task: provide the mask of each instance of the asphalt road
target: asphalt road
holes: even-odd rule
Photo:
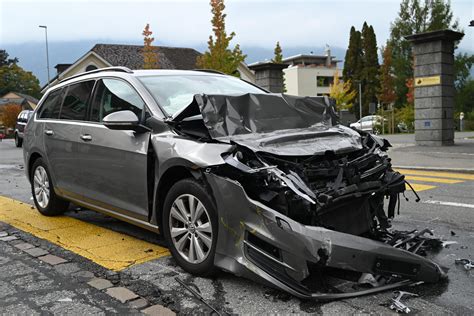
[[[455,132],[454,146],[415,146],[415,134],[397,134],[384,136],[389,140],[393,147],[391,150],[391,156],[393,164],[397,166],[419,167],[442,170],[455,170],[459,172],[469,172],[474,173],[474,132]]]
[[[118,286],[125,286],[154,304],[161,304],[181,314],[192,314],[209,311],[205,306],[191,296],[175,280],[176,276],[197,286],[205,298],[219,310],[237,314],[302,313],[342,314],[367,313],[387,314],[393,313],[386,305],[392,296],[391,291],[370,296],[333,302],[303,301],[284,293],[223,272],[211,279],[199,278],[189,275],[179,268],[171,257],[167,256],[131,266],[115,273],[83,257],[47,241],[8,226],[3,225],[28,242],[39,245],[53,253],[64,257],[82,271],[88,271],[113,281]],[[436,255],[435,260],[449,268],[449,282],[435,285],[422,285],[406,289],[420,295],[407,301],[407,305],[415,312],[423,314],[474,314],[474,289],[473,285],[474,270],[467,271],[453,263],[457,257],[474,259],[474,180],[463,180],[458,183],[435,183],[431,189],[420,192],[422,202],[416,203],[411,192],[407,192],[408,201],[402,201],[400,214],[395,221],[396,228],[408,229],[428,227],[435,230],[435,235],[458,242]],[[30,189],[24,173],[21,149],[15,148],[13,142],[6,140],[0,143],[0,194],[32,205]],[[101,295],[100,300],[94,299],[94,292],[87,292],[79,280],[70,273],[38,265],[34,268],[58,284],[66,284],[69,277],[73,280],[64,289],[63,296],[71,297],[76,306],[87,306],[93,311],[129,313],[133,311],[123,304]],[[73,205],[66,216],[76,218],[91,225],[103,227],[150,243],[166,246],[161,238],[149,232],[88,210],[78,210]],[[0,311],[17,302],[33,300],[30,311],[36,306],[38,312],[62,313],[71,305],[54,300],[44,307],[33,305],[35,297],[39,300],[45,296],[44,292],[32,290],[25,294],[14,282],[14,278],[8,278],[0,274],[0,289],[14,289],[0,295]],[[9,248],[0,242],[0,256],[11,262],[24,260]],[[428,200],[457,203],[452,205],[426,204]],[[101,304],[107,308],[100,308]]]

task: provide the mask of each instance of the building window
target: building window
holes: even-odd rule
[[[85,72],[90,71],[94,70],[99,68],[94,65],[88,65],[85,70],[87,71]]]
[[[329,87],[333,82],[333,76],[318,76],[317,79],[317,86],[320,87]]]

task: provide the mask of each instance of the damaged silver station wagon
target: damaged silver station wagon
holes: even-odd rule
[[[331,100],[324,97],[300,97],[270,93],[242,80],[210,71],[148,70],[132,71],[126,68],[114,67],[92,71],[66,79],[48,90],[27,125],[24,140],[24,159],[36,207],[43,214],[49,216],[60,214],[67,209],[69,202],[110,215],[164,235],[175,260],[188,272],[205,276],[217,268],[271,285],[302,298],[332,299],[361,295],[394,288],[420,281],[433,282],[446,278],[446,270],[423,255],[435,245],[437,240],[416,231],[407,232],[391,230],[391,222],[406,184],[404,176],[393,170],[386,151],[390,144],[379,137],[340,125]],[[369,278],[373,287],[347,292],[335,290],[325,277],[355,281]]]

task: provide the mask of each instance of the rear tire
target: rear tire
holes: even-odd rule
[[[22,148],[23,139],[19,137],[17,133],[15,133],[15,143],[16,147],[20,148],[21,146]]]
[[[183,269],[195,275],[208,276],[215,272],[214,261],[218,232],[217,212],[211,195],[200,183],[193,179],[183,179],[174,184],[169,191],[165,199],[162,217],[162,232],[169,246],[169,248],[174,258]]]
[[[36,207],[41,214],[47,216],[54,216],[62,214],[68,209],[69,202],[62,199],[55,194],[49,171],[46,165],[40,157],[34,163],[31,169],[30,180],[33,198]]]

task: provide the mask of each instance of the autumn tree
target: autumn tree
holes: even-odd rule
[[[340,72],[336,71],[333,78],[333,82],[330,86],[330,97],[335,99],[337,110],[347,109],[351,109],[353,106],[353,101],[356,95],[356,91],[352,90],[352,86],[350,78],[344,82],[340,80],[339,73]]]
[[[154,37],[152,37],[153,32],[150,29],[150,27],[148,23],[147,23],[142,33],[144,37],[143,58],[143,68],[146,69],[157,69],[158,67],[158,56],[156,50],[156,48],[152,46],[153,40],[154,42]]]
[[[233,49],[229,49],[230,42],[235,36],[235,32],[232,32],[228,35],[225,28],[225,21],[226,15],[224,12],[225,6],[223,0],[210,0],[211,12],[213,16],[211,21],[212,25],[213,35],[209,35],[208,46],[208,50],[203,55],[198,57],[196,63],[199,68],[216,70],[228,74],[236,76],[240,75],[237,70],[240,63],[244,61],[246,57],[241,50],[239,44],[235,45]]]
[[[408,78],[405,83],[407,91],[406,96],[407,104],[411,106],[414,106],[414,82],[413,78]]]
[[[281,64],[283,60],[282,49],[280,45],[279,41],[277,41],[274,51],[274,58],[271,60],[275,63]]]
[[[41,97],[39,81],[31,72],[26,71],[15,63],[12,63],[8,65],[4,65],[0,67],[0,96],[12,91],[23,93],[37,98]]]
[[[1,107],[0,116],[0,120],[6,128],[8,130],[9,128],[13,128],[15,127],[17,118],[22,109],[20,105],[14,104],[7,104]]]
[[[383,61],[380,67],[379,71],[380,87],[378,93],[378,99],[381,104],[386,104],[386,105],[394,103],[396,99],[396,96],[394,88],[394,78],[392,66],[392,49],[390,45],[386,45],[384,48],[383,46],[381,50]]]
[[[413,77],[413,71],[411,45],[404,37],[411,34],[444,29],[450,29],[459,30],[459,26],[458,21],[453,19],[453,14],[451,8],[450,1],[440,0],[427,0],[423,1],[417,0],[402,0],[400,6],[397,18],[391,23],[389,43],[392,48],[393,69],[396,76],[394,80],[395,91],[397,96],[396,101],[396,106],[403,106],[407,101],[406,95],[408,93],[407,80]]]

